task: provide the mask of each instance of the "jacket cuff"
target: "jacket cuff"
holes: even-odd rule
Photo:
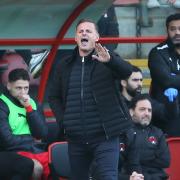
[[[28,111],[28,113],[33,111],[33,109],[31,105],[30,105],[26,107],[25,108],[27,113]]]

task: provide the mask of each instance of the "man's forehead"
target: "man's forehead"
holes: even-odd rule
[[[78,25],[77,29],[86,28],[86,29],[91,28],[97,29],[95,28],[95,24],[91,22],[82,22],[82,23]]]
[[[131,77],[130,75],[131,79],[136,78],[142,78],[142,73],[140,72],[132,72]]]
[[[151,108],[151,102],[147,99],[141,99],[143,100],[139,100],[136,104],[136,106],[150,106]]]
[[[29,81],[25,80],[17,80],[13,82],[11,82],[9,83],[15,86],[29,86]]]
[[[172,26],[180,26],[180,20],[174,20],[169,23],[169,27]]]
[[[136,107],[140,108],[144,108],[142,107],[146,108],[150,108],[151,109],[152,108],[151,103],[148,99],[143,99],[145,100],[140,100],[136,103]]]

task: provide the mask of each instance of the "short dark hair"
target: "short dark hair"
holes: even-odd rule
[[[132,65],[132,72],[125,80],[128,80],[129,78],[132,74],[132,73],[137,72],[140,72],[142,75],[142,71],[139,67]]]
[[[151,104],[152,102],[152,100],[150,96],[148,95],[150,94],[145,93],[143,94],[139,94],[132,99],[129,107],[131,109],[135,109],[136,106],[139,101],[144,100],[149,100]]]
[[[142,71],[139,67],[132,65],[132,72],[141,72],[142,74]]]
[[[81,23],[83,23],[88,22],[94,24],[96,30],[98,33],[98,26],[97,25],[93,20],[89,19],[80,19],[76,26],[76,31],[78,27]]]
[[[29,76],[28,71],[22,68],[18,68],[16,69],[15,69],[9,72],[8,79],[9,82],[14,82],[18,80],[25,80],[30,81],[30,77]]]
[[[167,17],[166,22],[166,28],[168,28],[170,22],[176,20],[180,20],[180,13],[174,13],[176,14],[171,14],[171,15]]]

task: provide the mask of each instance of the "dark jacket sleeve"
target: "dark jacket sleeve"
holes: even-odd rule
[[[166,115],[165,105],[164,104],[159,102],[154,99],[152,101],[152,116],[153,114],[152,121],[153,121],[158,119],[159,121],[159,119],[165,121],[166,121],[166,118],[165,113]]]
[[[27,122],[28,122],[31,133],[31,135],[35,138],[40,139],[44,138],[43,139],[47,137],[48,131],[48,130],[45,119],[42,108],[40,105],[37,105],[37,110],[33,110],[32,112],[27,113]]]
[[[154,48],[150,51],[148,59],[148,64],[150,71],[151,76],[153,81],[157,81],[155,82],[159,84],[159,85],[165,89],[171,87],[175,88],[180,89],[180,75],[176,75],[172,76],[171,73],[171,71],[168,63],[169,59],[168,60],[169,56],[165,57],[166,56],[155,48]]]
[[[177,136],[179,133],[180,126],[179,119],[179,114],[180,116],[179,109],[179,103],[178,98],[172,102],[168,102],[170,101],[166,98],[164,98],[164,103],[161,103],[153,99],[152,104],[152,124],[157,127],[161,129],[168,135],[172,136]]]
[[[52,110],[55,116],[57,122],[59,126],[59,135],[60,137],[63,136],[64,131],[63,126],[63,116],[64,112],[63,101],[62,85],[62,79],[61,68],[63,68],[60,63],[56,68],[53,77],[53,79],[50,86],[49,96],[48,99],[50,107]]]
[[[110,68],[112,72],[115,77],[115,78],[120,79],[125,79],[129,77],[131,75],[132,71],[132,65],[126,61],[121,58],[117,53],[114,53],[110,52],[111,59],[110,60],[107,64],[106,62],[105,65]]]
[[[167,120],[170,121],[173,119],[179,119],[180,111],[179,106],[180,108],[179,103],[179,101],[178,96],[173,102],[169,102],[169,101],[167,98],[165,101],[165,107],[167,116]]]
[[[179,108],[178,108],[179,106],[177,101],[171,102],[170,103],[167,99],[164,104],[157,101],[158,100],[152,99],[152,115],[153,115],[152,119],[152,123],[155,123],[156,125],[156,122],[153,122],[158,120],[159,123],[163,123],[164,121],[164,123],[170,121],[170,120],[178,117],[179,115]]]
[[[157,131],[159,131],[159,136],[158,145],[156,149],[154,159],[150,161],[146,162],[143,162],[147,165],[146,166],[150,167],[154,168],[152,167],[159,168],[168,168],[170,164],[170,154],[167,142],[166,141],[165,137],[162,131],[158,129]]]

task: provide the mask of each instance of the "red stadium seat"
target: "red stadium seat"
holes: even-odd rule
[[[5,72],[3,71],[7,70],[8,66],[8,62],[6,60],[2,59],[0,59],[0,73]]]
[[[26,64],[20,55],[19,55],[15,53],[10,53],[12,54],[8,54],[4,55],[3,60],[7,62],[8,66],[6,70],[6,71],[3,72],[2,77],[2,82],[5,86],[7,83],[8,79],[8,75],[11,70],[18,68],[22,68],[27,69],[27,65]]]
[[[53,179],[66,180],[70,177],[70,167],[68,153],[68,146],[67,142],[56,142],[52,144],[51,144],[48,149],[49,157],[49,164],[51,172]]]
[[[168,138],[167,140],[169,147],[171,156],[171,160],[170,167],[166,169],[166,173],[167,172],[169,176],[169,180],[180,180],[180,169],[179,171],[180,163],[180,137],[174,137],[172,138]]]
[[[6,62],[6,66],[7,66],[5,71],[3,71],[2,75],[2,79],[1,79],[3,84],[6,85],[8,80],[8,75],[11,70],[18,68],[23,68],[27,70],[28,70],[28,66],[27,65],[24,61],[22,57],[16,53],[12,53],[4,55],[2,60],[4,61],[2,62]],[[39,79],[33,79],[31,75],[30,76],[30,85],[37,85],[35,86],[39,85]]]

